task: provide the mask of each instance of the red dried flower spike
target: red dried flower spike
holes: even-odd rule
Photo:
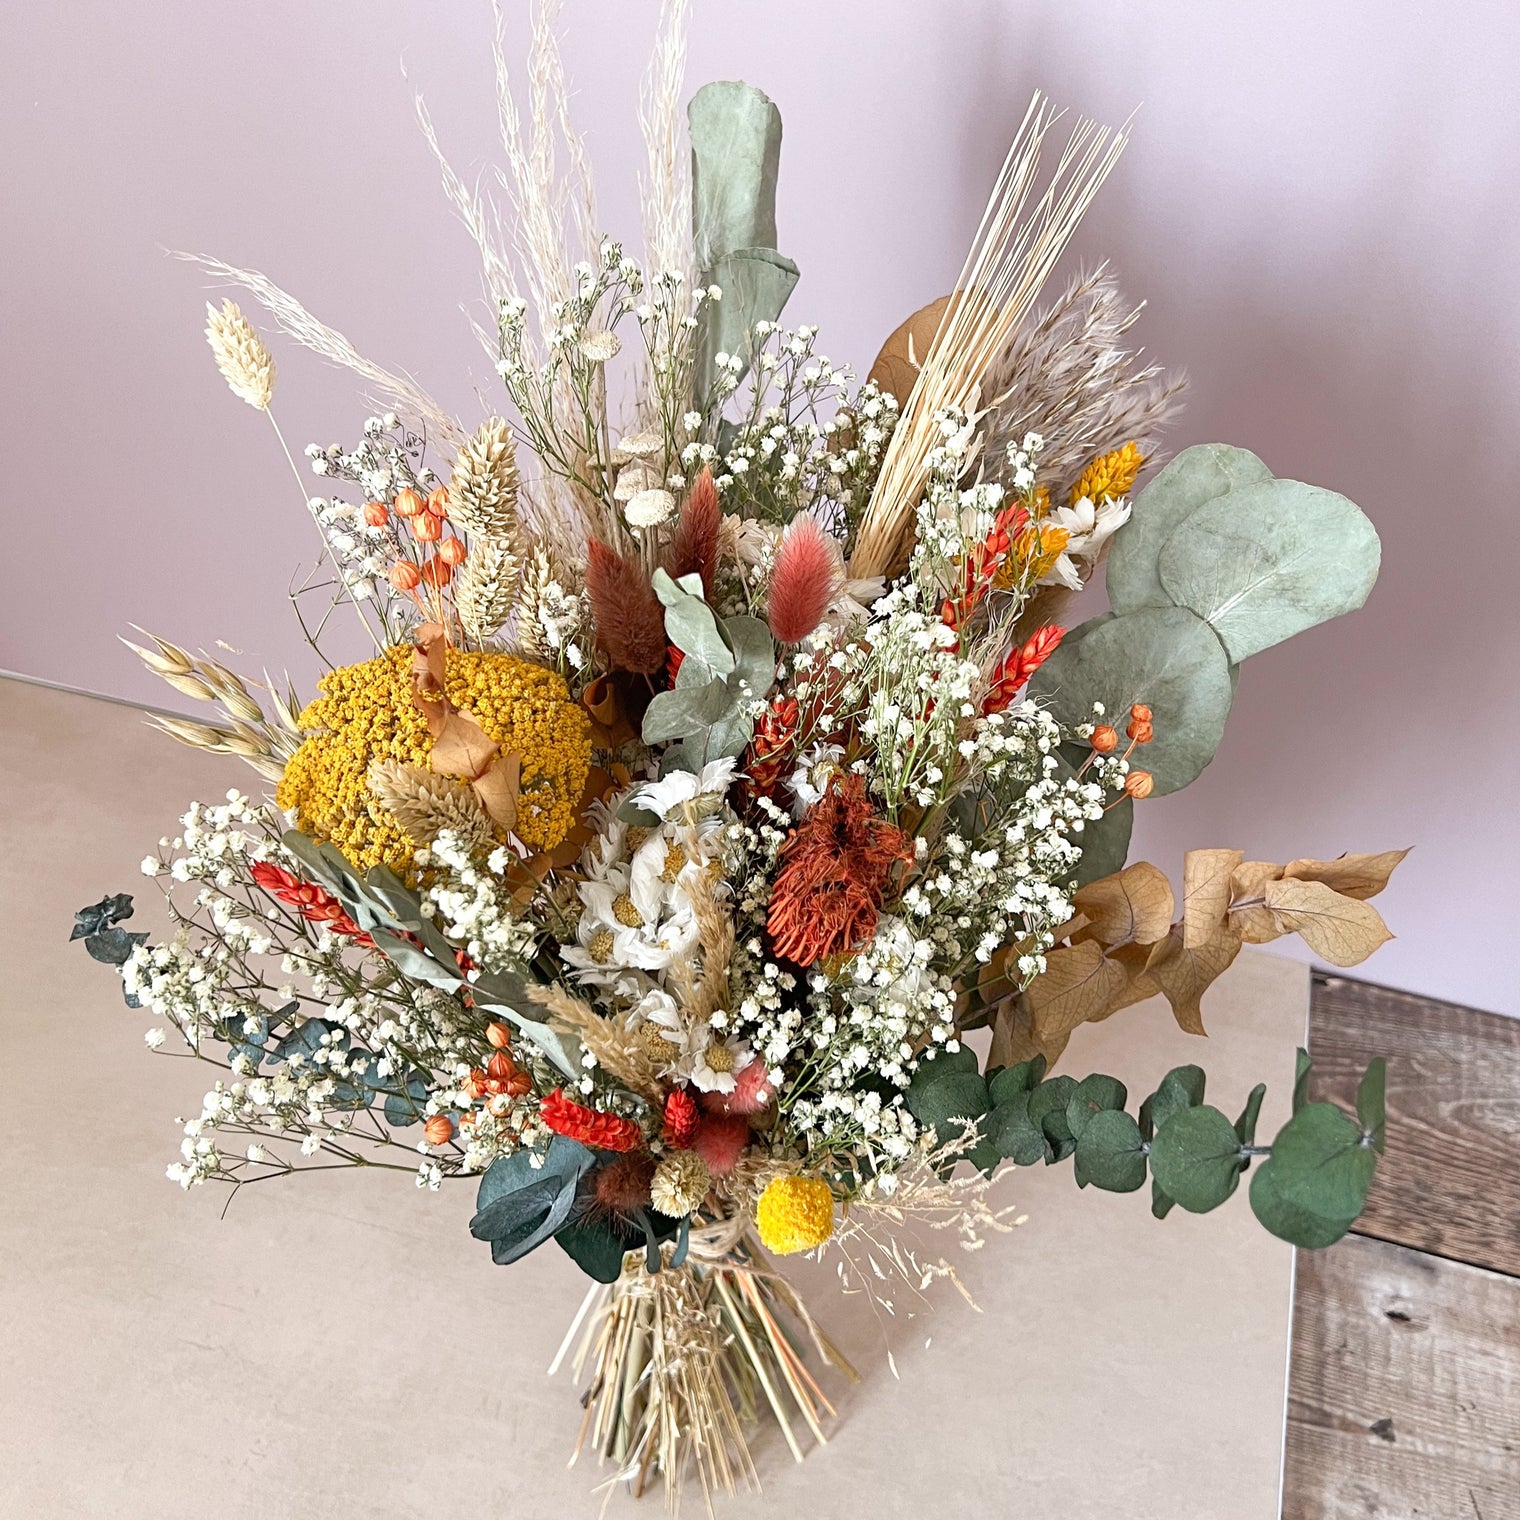
[[[373,940],[367,932],[363,931],[333,896],[320,886],[303,882],[289,871],[267,862],[254,862],[249,873],[256,884],[279,900],[295,908],[300,915],[308,921],[326,926],[331,932],[351,939],[360,947],[373,948]]]
[[[671,1090],[666,1099],[663,1113],[662,1136],[666,1144],[676,1149],[686,1149],[690,1147],[699,1122],[700,1116],[696,1099],[685,1088]]]
[[[1018,649],[1011,651],[995,670],[983,707],[984,713],[995,713],[1007,708],[1032,675],[1049,657],[1059,645],[1064,635],[1064,629],[1051,625],[1037,631]]]
[[[912,840],[876,813],[866,795],[865,778],[852,773],[832,778],[825,793],[790,836],[780,855],[784,863],[774,883],[767,919],[767,931],[777,954],[804,967],[857,948],[875,932],[880,905],[894,865],[914,858]]]
[[[785,530],[770,585],[767,606],[767,620],[771,633],[782,643],[799,643],[819,626],[834,595],[838,576],[838,565],[833,545],[817,520],[805,514],[794,519]]]
[[[550,1130],[595,1149],[617,1152],[631,1152],[643,1144],[642,1129],[633,1121],[623,1117],[594,1110],[566,1097],[562,1088],[556,1088],[543,1099],[540,1111],[543,1122]]]
[[[678,580],[684,575],[696,573],[701,576],[705,596],[710,596],[717,562],[721,515],[717,493],[709,467],[704,466],[696,478],[663,558],[663,566],[673,579]]]
[[[638,674],[653,674],[665,668],[667,646],[664,628],[664,610],[642,567],[595,539],[589,542],[585,585],[591,604],[598,642],[612,667]]]

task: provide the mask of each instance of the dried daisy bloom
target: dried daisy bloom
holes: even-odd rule
[[[711,1182],[708,1166],[695,1151],[672,1151],[662,1159],[656,1169],[650,1185],[651,1202],[654,1209],[670,1217],[679,1218],[689,1214],[703,1201]]]
[[[493,417],[482,424],[459,451],[448,488],[449,513],[453,520],[474,538],[487,538],[513,545],[522,534],[517,508],[520,485],[515,450],[507,423]]]
[[[208,302],[206,334],[217,366],[233,393],[256,409],[267,411],[271,403],[275,380],[275,365],[271,354],[259,336],[234,302],[224,299],[220,311]]]

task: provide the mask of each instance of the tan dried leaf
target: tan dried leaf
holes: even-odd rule
[[[1393,871],[1409,852],[1408,848],[1375,853],[1347,854],[1330,861],[1296,859],[1284,867],[1283,876],[1287,878],[1319,881],[1341,895],[1357,899],[1370,898],[1385,889]]]
[[[1211,937],[1191,946],[1186,944],[1179,928],[1173,928],[1149,966],[1148,975],[1168,1000],[1177,1023],[1187,1033],[1203,1036],[1206,1032],[1201,1013],[1201,997],[1210,985],[1229,967],[1240,951],[1242,942],[1239,935],[1226,926],[1217,929]]]
[[[1272,862],[1248,861],[1237,866],[1231,876],[1231,898],[1228,914],[1229,925],[1248,944],[1263,944],[1279,938],[1286,932],[1266,907],[1264,893],[1267,884],[1282,877],[1283,867]]]
[[[1184,863],[1183,942],[1188,947],[1205,944],[1226,922],[1232,894],[1232,874],[1242,863],[1243,851],[1228,849],[1199,849],[1186,852]]]
[[[873,364],[868,376],[880,389],[893,395],[901,405],[906,403],[951,299],[949,294],[920,309],[903,322],[887,339]]]
[[[1073,896],[1073,905],[1090,920],[1084,933],[1111,947],[1126,944],[1150,944],[1165,937],[1170,927],[1175,904],[1172,889],[1164,871],[1143,860],[1079,889]]]
[[[1102,945],[1089,939],[1073,946],[1051,950],[1046,957],[1046,970],[1032,981],[1024,994],[1036,1038],[1043,1042],[1064,1037],[1084,1022],[1100,1019],[1116,1009],[1129,990],[1130,977],[1121,964],[1105,955]]]
[[[1315,953],[1336,966],[1348,967],[1362,962],[1392,936],[1377,910],[1362,900],[1344,895],[1318,880],[1284,879],[1265,885],[1266,904],[1287,932],[1296,932]]]
[[[1053,1066],[1069,1042],[1068,1034],[1043,1039],[1036,1034],[1024,997],[1013,997],[1001,1004],[993,1020],[993,1036],[988,1058],[988,1065],[1010,1066],[1042,1054],[1049,1065]]]

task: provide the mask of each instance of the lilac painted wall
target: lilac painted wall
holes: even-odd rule
[[[788,316],[823,324],[826,352],[865,367],[885,332],[952,281],[996,165],[1032,88],[1112,120],[1143,104],[1133,145],[1079,239],[1080,256],[1113,258],[1130,292],[1150,298],[1144,341],[1196,382],[1176,443],[1221,439],[1254,448],[1276,470],[1340,489],[1365,506],[1384,537],[1384,575],[1367,610],[1251,660],[1219,759],[1189,791],[1143,808],[1139,845],[1175,875],[1187,845],[1236,845],[1268,859],[1412,843],[1419,848],[1382,903],[1398,935],[1367,971],[1415,990],[1520,1013],[1501,875],[1520,853],[1516,816],[1517,520],[1520,127],[1509,104],[1520,47],[1520,11],[1508,0],[1271,0],[870,0],[697,1],[690,79],[743,76],[774,95],[787,122],[779,225],[805,276]],[[265,270],[380,361],[409,369],[468,418],[493,404],[493,381],[457,307],[480,289],[471,244],[445,210],[399,68],[425,93],[459,167],[481,168],[495,142],[483,4],[154,2],[152,7],[77,1],[4,8],[0,180],[8,224],[0,246],[7,593],[0,605],[0,666],[122,697],[164,700],[113,636],[136,621],[183,642],[233,645],[246,665],[310,670],[282,595],[310,530],[267,428],[215,380],[200,334],[202,281],[160,248],[205,250]],[[610,230],[636,238],[634,98],[655,11],[653,0],[570,0],[566,44]],[[282,347],[279,410],[294,440],[352,440],[365,411],[346,376]]]

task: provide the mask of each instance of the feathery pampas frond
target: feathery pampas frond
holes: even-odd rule
[[[638,674],[652,674],[664,668],[667,657],[663,607],[642,568],[596,539],[589,541],[586,579],[598,640],[612,667]]]
[[[478,536],[472,543],[454,585],[455,608],[466,633],[479,644],[499,631],[511,615],[517,596],[520,562],[507,541]]]
[[[946,407],[975,418],[983,406],[983,377],[1014,335],[1083,215],[1127,143],[1126,130],[1112,131],[1084,117],[1078,120],[1044,191],[1035,197],[1042,148],[1060,116],[1037,91],[1006,158],[959,279],[890,442],[851,558],[850,575],[860,578],[891,572],[906,560],[916,508],[926,482],[930,455],[944,443],[936,417]]]
[[[270,352],[237,305],[230,300],[224,300],[220,309],[208,302],[205,333],[219,371],[235,395],[256,409],[267,411],[271,402],[275,383],[275,364]]]
[[[273,316],[278,326],[291,338],[334,363],[356,372],[367,382],[374,396],[390,405],[414,427],[444,441],[457,442],[464,436],[460,425],[410,379],[396,375],[363,358],[342,334],[320,322],[298,301],[257,271],[242,269],[211,257],[182,253],[174,256],[193,262],[218,279],[247,289]]]
[[[521,529],[517,508],[520,485],[515,449],[508,425],[497,417],[486,420],[459,449],[449,484],[449,516],[473,538],[489,538],[510,546],[518,540]]]
[[[690,148],[686,142],[681,109],[690,0],[663,0],[657,42],[641,86],[640,121],[647,152],[647,171],[640,184],[647,272],[652,276],[675,270],[690,280],[693,260],[690,211]]]
[[[1014,335],[988,371],[983,386],[988,405],[983,456],[990,478],[997,479],[1007,444],[1018,444],[1030,430],[1045,440],[1038,461],[1039,472],[1057,499],[1063,497],[1081,469],[1095,457],[1125,442],[1135,441],[1149,464],[1155,464],[1159,434],[1178,409],[1187,383],[1183,375],[1167,376],[1157,364],[1140,364],[1141,353],[1124,342],[1144,306],[1128,307],[1105,265],[1077,279],[1032,324]]]
[[[419,847],[427,847],[445,830],[454,832],[468,848],[487,851],[497,843],[490,821],[469,787],[429,769],[393,760],[377,760],[371,764],[365,780],[376,801],[394,816],[405,834]]]

